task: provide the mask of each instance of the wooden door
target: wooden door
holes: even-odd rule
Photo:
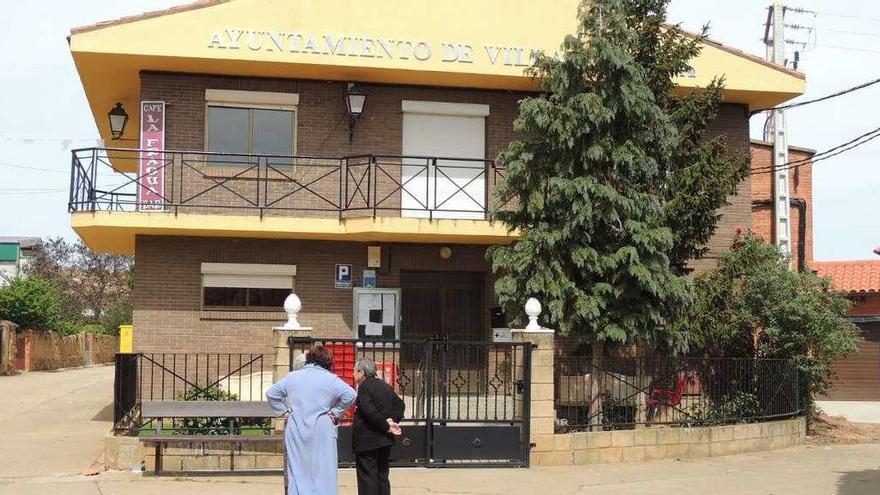
[[[484,314],[485,302],[484,298],[485,272],[437,272],[403,271],[401,275],[402,301],[402,327],[401,336],[405,339],[438,339],[474,341],[486,341],[485,319]]]

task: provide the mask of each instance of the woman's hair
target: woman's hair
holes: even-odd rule
[[[321,345],[314,345],[306,354],[306,364],[315,364],[329,371],[332,371],[333,361],[333,354]]]
[[[364,373],[368,377],[372,378],[377,376],[376,370],[376,366],[374,361],[366,357],[362,357],[357,360],[355,364],[355,369],[360,371]]]

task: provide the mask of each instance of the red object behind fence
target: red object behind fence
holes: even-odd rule
[[[355,343],[327,343],[323,346],[333,354],[333,361],[332,372],[352,387],[355,388],[354,377],[354,366],[356,359],[356,347]],[[340,424],[347,425],[351,423],[354,412],[354,407],[350,407],[340,420]]]

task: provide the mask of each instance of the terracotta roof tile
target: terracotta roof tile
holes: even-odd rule
[[[880,260],[854,260],[852,261],[825,261],[812,263],[812,267],[816,270],[818,275],[830,277],[837,289],[850,292],[880,292]]]

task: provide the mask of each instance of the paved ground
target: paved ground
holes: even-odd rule
[[[113,366],[101,366],[60,371],[26,373],[14,376],[0,376],[0,481],[10,478],[43,475],[67,475],[78,472],[96,460],[103,448],[103,437],[110,429],[112,420]]]
[[[880,402],[876,401],[817,401],[817,404],[824,413],[830,416],[840,416],[854,422],[869,423],[875,423],[880,424]]]
[[[401,469],[391,473],[396,495],[508,495],[692,493],[732,494],[880,495],[880,443],[826,447],[803,447],[781,451],[688,461],[660,461],[647,463],[522,470],[504,469],[483,470]],[[34,373],[0,379],[0,494],[91,495],[179,494],[244,495],[283,493],[279,476],[172,478],[154,478],[128,473],[106,473],[92,477],[80,476],[79,471],[92,463],[101,449],[101,439],[109,428],[112,391],[112,368],[104,367],[58,372]],[[341,495],[355,495],[353,472],[345,470],[340,474]]]

